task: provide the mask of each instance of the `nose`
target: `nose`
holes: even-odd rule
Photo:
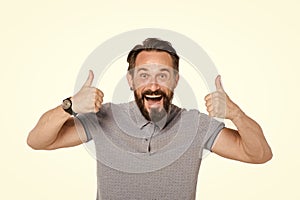
[[[154,82],[150,83],[149,86],[151,91],[155,91],[159,89],[160,89],[160,85],[158,83]]]
[[[155,91],[159,89],[160,89],[160,87],[157,81],[155,76],[151,76],[151,80],[150,78],[149,81],[148,86],[151,91]]]

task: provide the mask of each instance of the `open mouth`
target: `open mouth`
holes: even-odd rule
[[[148,101],[158,102],[162,99],[162,95],[145,95],[145,99]]]

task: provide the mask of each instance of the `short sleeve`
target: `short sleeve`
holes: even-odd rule
[[[101,108],[97,113],[93,113],[79,114],[76,116],[77,120],[81,123],[83,127],[87,138],[87,139],[86,143],[95,138],[95,134],[100,133],[98,132],[102,131],[101,123],[107,114],[107,110],[110,109],[111,104],[109,103],[104,103]]]
[[[203,142],[203,148],[210,151],[213,145],[216,138],[220,132],[225,126],[225,124],[205,114],[201,113],[200,114],[199,129],[201,136],[202,134]]]
[[[211,149],[213,145],[215,140],[219,134],[221,130],[225,127],[224,123],[218,123],[216,126],[212,127],[212,130],[208,132],[210,135],[210,136],[206,142],[204,144],[204,149],[206,149],[210,151],[211,151]]]
[[[88,142],[92,140],[92,136],[90,130],[91,119],[90,119],[89,115],[85,115],[81,114],[82,115],[77,115],[76,117],[78,120],[82,125],[84,129],[87,139],[86,143],[87,142]]]

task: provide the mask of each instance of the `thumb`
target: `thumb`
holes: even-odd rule
[[[94,76],[94,74],[92,70],[89,70],[89,74],[87,79],[83,86],[91,86],[93,82]]]
[[[221,81],[221,77],[222,76],[218,75],[215,80],[215,82],[216,90],[225,92],[225,91],[222,85]]]

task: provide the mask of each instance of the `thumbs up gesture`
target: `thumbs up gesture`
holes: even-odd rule
[[[92,85],[94,78],[94,74],[92,70],[90,70],[89,73],[88,77],[86,81],[78,93],[75,94],[72,98],[72,105],[74,112],[79,113],[84,113],[95,112],[95,113],[99,111],[102,105],[104,95],[102,91],[97,88],[92,86]]]
[[[215,80],[216,91],[207,95],[205,98],[207,110],[210,116],[215,117],[223,118],[232,120],[236,117],[238,112],[239,112],[240,108],[229,98],[224,89],[221,82],[221,77],[222,76],[218,75]]]

